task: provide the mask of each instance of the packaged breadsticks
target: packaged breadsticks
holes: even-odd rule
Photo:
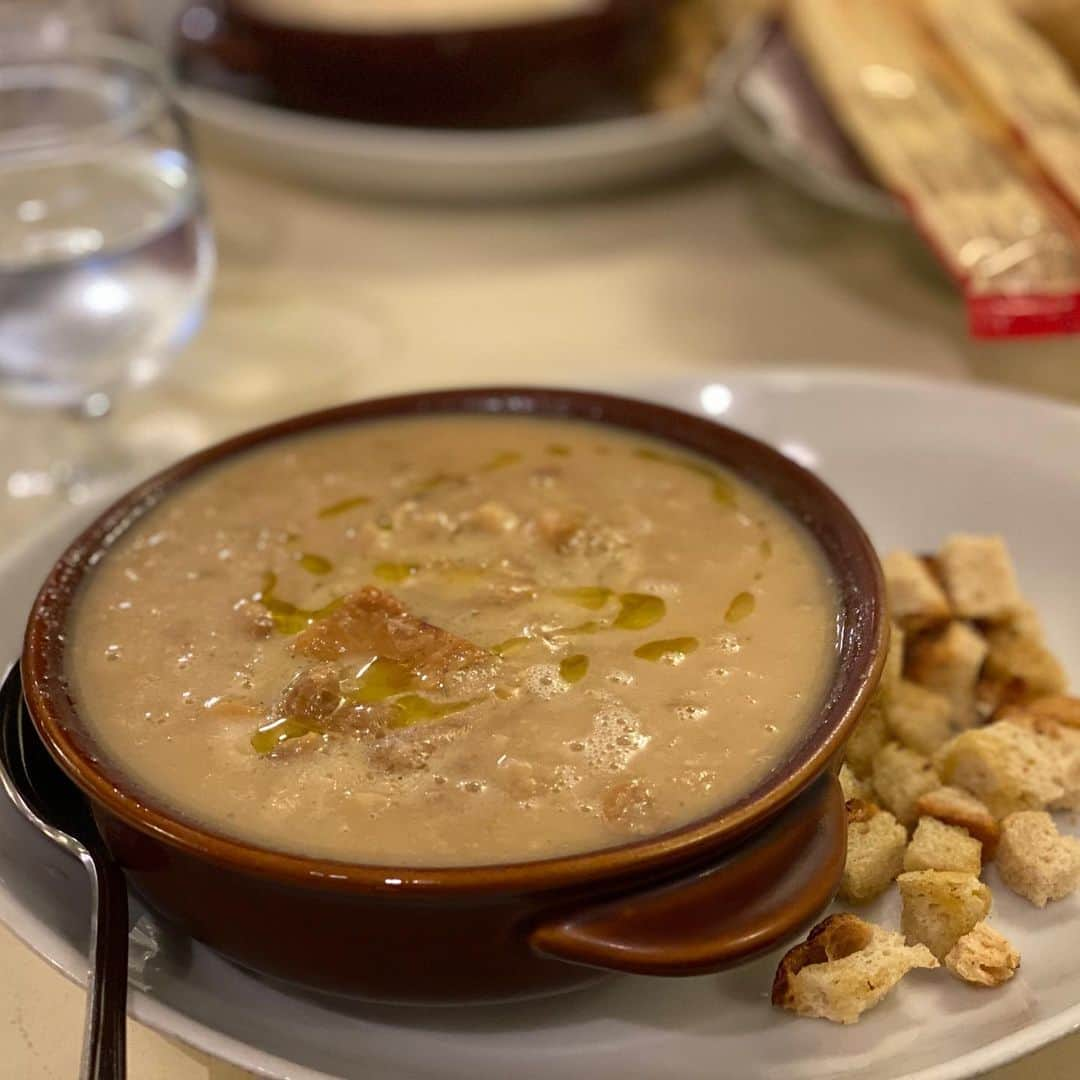
[[[1080,209],[1080,88],[1067,64],[1041,36],[1026,25],[1003,0],[981,0],[973,6],[970,0],[922,0],[922,10],[927,23],[969,78],[1007,122],[1049,180],[1076,211]],[[1080,23],[1080,5],[1076,6],[1075,17]]]
[[[989,62],[1000,33],[982,17],[984,3],[908,0],[791,0],[787,9],[787,27],[838,121],[881,183],[899,199],[948,271],[963,289],[972,334],[983,339],[1035,334],[1080,332],[1080,213],[1062,197],[1066,184],[1050,182],[1051,170],[1017,139],[995,96],[981,86],[995,78],[1000,66]],[[1026,97],[1025,125],[1043,114],[1047,97]],[[1062,159],[1054,139],[1040,136],[1040,157]],[[966,35],[973,42],[958,60],[952,38]]]

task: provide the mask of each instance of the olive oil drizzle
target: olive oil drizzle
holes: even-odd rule
[[[387,725],[392,729],[400,729],[423,723],[433,722],[462,711],[472,705],[479,703],[482,699],[478,698],[442,703],[438,703],[418,694],[406,694],[391,702],[391,715]]]
[[[731,507],[736,505],[735,492],[733,486],[729,480],[716,470],[706,465],[676,454],[670,454],[648,447],[639,447],[634,450],[635,456],[650,461],[682,468],[703,476],[711,482],[713,499],[720,504]]]
[[[579,682],[586,676],[589,666],[589,658],[583,654],[576,654],[564,658],[559,664],[559,672],[562,679],[568,683],[573,684]]]
[[[421,686],[421,681],[412,670],[400,662],[385,657],[375,657],[359,671],[354,679],[342,680],[340,685],[344,701],[353,704],[375,704],[388,700],[396,695],[417,689]]]
[[[332,518],[358,507],[367,505],[371,503],[371,497],[364,495],[356,495],[325,506],[317,511],[317,517],[321,519]]]
[[[619,629],[632,630],[644,629],[661,620],[666,613],[666,603],[662,598],[649,594],[631,592],[622,594],[619,598],[621,608],[614,620],[613,626]]]
[[[273,571],[267,571],[264,575],[262,583],[257,599],[271,615],[275,629],[280,633],[291,635],[299,633],[313,622],[332,613],[343,601],[344,597],[337,597],[322,607],[315,609],[303,609],[276,596],[277,576]]]
[[[373,569],[374,576],[380,580],[390,583],[400,583],[415,575],[421,568],[420,564],[413,562],[398,562],[384,561],[376,564]]]
[[[360,668],[355,677],[342,679],[340,683],[341,702],[350,705],[373,705],[389,702],[389,715],[387,727],[398,730],[420,723],[433,722],[459,712],[484,699],[480,698],[446,702],[437,702],[416,692],[424,688],[424,681],[411,669],[398,661],[377,656]],[[274,718],[262,724],[251,737],[250,744],[257,753],[264,755],[271,753],[284,742],[311,734],[322,734],[321,728],[308,722],[287,716]]]
[[[500,451],[493,456],[490,460],[478,467],[478,472],[491,472],[520,463],[523,459],[523,455],[517,451]]]
[[[588,634],[615,629],[631,631],[645,629],[661,620],[666,615],[666,603],[661,597],[644,593],[629,592],[618,595],[620,609],[610,622],[591,620],[576,625],[557,628],[555,632],[565,634]],[[602,607],[615,595],[611,590],[585,587],[580,589],[556,590],[556,595],[562,595],[588,608]],[[598,605],[594,602],[603,593],[606,598]]]
[[[591,610],[601,610],[615,595],[612,589],[598,586],[583,586],[581,587],[554,589],[554,595],[559,598],[568,600],[579,606]]]
[[[696,637],[687,636],[648,642],[634,650],[634,656],[653,662],[658,662],[669,657],[675,660],[679,661],[695,651],[699,646],[699,641]]]
[[[419,482],[414,492],[414,496],[426,494],[443,486],[458,485],[463,484],[467,478],[462,474],[458,473],[438,472]]]
[[[316,728],[292,717],[283,717],[274,719],[260,726],[251,737],[250,744],[257,753],[264,755],[270,753],[283,742],[317,732]]]
[[[322,576],[330,573],[333,568],[331,561],[316,553],[304,552],[297,556],[296,561],[304,570],[313,575]]]
[[[490,647],[490,651],[497,656],[502,657],[515,654],[523,649],[529,644],[531,639],[526,636],[515,636],[498,643]]]
[[[756,607],[756,598],[752,593],[744,591],[737,594],[730,603],[725,613],[725,620],[729,623],[737,623],[753,614]]]

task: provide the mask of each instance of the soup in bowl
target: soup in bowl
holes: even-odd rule
[[[762,445],[705,421],[646,404],[569,391],[450,392],[360,404],[257,432],[193,458],[126,498],[69,551],[43,589],[29,627],[24,667],[31,709],[48,746],[93,799],[108,843],[155,906],[244,964],[320,986],[400,999],[496,997],[555,988],[591,977],[581,963],[634,970],[710,970],[756,951],[813,917],[835,887],[844,854],[838,795],[826,769],[877,678],[882,630],[880,573],[867,540],[840,502],[811,476]],[[691,904],[690,916],[667,925],[679,948],[639,940],[637,960],[619,896],[631,892],[643,912],[639,876],[660,911]],[[234,907],[257,896],[264,933]],[[486,921],[484,945],[454,921]],[[397,942],[392,973],[372,961]],[[445,964],[433,963],[422,942],[433,935]]]

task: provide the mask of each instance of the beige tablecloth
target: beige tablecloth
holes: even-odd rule
[[[680,184],[603,201],[525,208],[459,209],[366,203],[304,190],[210,162],[207,176],[220,250],[220,267],[207,326],[164,381],[120,404],[114,420],[150,463],[259,421],[350,397],[441,384],[489,381],[617,380],[734,366],[827,365],[919,373],[1008,384],[1080,401],[1080,340],[976,346],[966,340],[960,303],[924,252],[905,230],[864,223],[818,208],[731,161]],[[75,1076],[83,995],[0,927],[0,1080]],[[246,1075],[131,1025],[130,1075],[136,1080],[221,1080]],[[997,1080],[1069,1080],[1080,1075],[1079,1035],[992,1075]],[[0,503],[5,535],[24,532],[58,510],[34,499]],[[31,435],[38,420],[20,422]]]

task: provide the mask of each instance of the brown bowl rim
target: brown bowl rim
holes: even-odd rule
[[[851,511],[821,479],[763,442],[706,418],[638,399],[588,391],[544,387],[494,386],[419,392],[369,399],[293,417],[236,435],[184,459],[133,488],[102,513],[68,546],[43,583],[29,616],[21,663],[26,699],[38,733],[58,763],[94,804],[138,831],[205,861],[282,882],[357,892],[427,894],[520,893],[623,878],[686,863],[725,848],[772,817],[829,767],[870,699],[880,677],[889,633],[882,571],[871,542]],[[735,803],[669,832],[608,848],[535,861],[454,867],[420,867],[354,863],[269,850],[198,826],[125,790],[121,770],[95,754],[63,680],[67,614],[82,579],[126,530],[190,476],[240,452],[303,432],[342,424],[439,414],[517,415],[586,420],[663,439],[710,458],[778,498],[774,484],[781,481],[817,508],[817,529],[829,527],[836,550],[829,551],[820,533],[804,518],[804,524],[821,547],[841,589],[837,663],[832,682],[808,736],[781,765]],[[754,462],[763,476],[748,475],[739,463]]]

